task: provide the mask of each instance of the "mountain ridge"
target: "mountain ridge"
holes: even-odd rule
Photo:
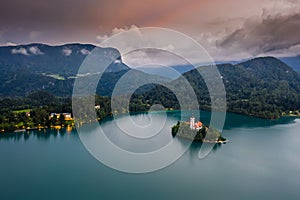
[[[220,64],[216,65],[221,75],[226,90],[227,106],[228,111],[268,118],[278,118],[282,113],[300,109],[300,74],[296,72],[289,66],[279,59],[272,57],[260,57],[234,64]],[[78,71],[74,69],[73,63],[76,62],[78,68],[85,57],[80,50],[85,49],[90,51],[92,46],[87,46],[79,44],[69,44],[60,46],[50,47],[54,52],[44,50],[49,49],[47,45],[38,46],[34,44],[30,44],[22,47],[6,47],[6,54],[2,52],[4,48],[0,48],[0,68],[3,72],[0,76],[0,97],[23,97],[37,90],[44,90],[56,96],[71,96],[74,82]],[[112,60],[112,70],[106,72],[104,78],[100,80],[97,90],[97,94],[104,96],[110,96],[115,85],[122,76],[131,69],[118,57],[119,53],[116,49],[108,48],[110,49],[102,49],[106,59],[110,59],[110,55],[115,58],[119,59],[117,63]],[[175,109],[181,109],[176,101],[176,97],[172,96],[169,90],[159,85],[151,84],[142,88],[136,96],[142,95],[144,105],[160,103],[164,104],[166,100],[165,107]],[[196,68],[182,74],[190,83],[194,89],[201,107],[199,109],[210,109],[210,97],[204,81],[199,73],[196,73]],[[170,87],[173,85],[179,87],[183,86],[176,84],[176,80],[171,81],[159,76],[147,74],[138,70],[134,70],[134,78],[149,79],[154,82],[167,81]],[[35,57],[44,57],[48,53],[51,55],[60,55],[49,62],[41,62]],[[8,53],[10,57],[14,56],[18,58],[12,63],[10,58],[4,58]],[[14,55],[11,49],[26,48],[26,51],[22,49],[14,53],[19,55]],[[25,52],[29,50],[31,54],[40,54],[36,56],[28,56]],[[64,67],[52,67],[53,63],[61,64]],[[91,81],[95,78],[91,74],[87,79]],[[138,86],[129,84],[125,87],[132,88]],[[63,52],[64,48],[70,48],[71,52],[69,51]],[[209,66],[199,66],[199,70]],[[29,49],[37,46],[41,52],[36,49]],[[44,67],[38,67],[44,65]]]
[[[266,118],[277,118],[281,116],[283,112],[287,113],[291,111],[300,110],[300,75],[283,62],[276,58],[272,57],[260,57],[236,64],[221,64],[217,66],[224,84],[226,92],[227,110],[231,112]],[[203,79],[196,69],[184,73],[183,77],[187,79],[195,91],[201,109],[209,110],[211,103],[209,92]],[[148,104],[155,103],[162,103],[166,108],[180,109],[180,106],[174,95],[167,88],[160,86],[156,86],[156,88],[146,92],[143,97]],[[178,80],[175,80],[170,83],[170,87],[171,87],[177,84]],[[197,69],[200,70],[210,66],[202,66]],[[262,64],[264,68],[260,68]]]

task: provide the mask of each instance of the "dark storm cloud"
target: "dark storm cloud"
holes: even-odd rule
[[[66,25],[66,22],[71,25],[82,22],[88,17],[87,12],[91,5],[92,6],[95,1],[91,0],[87,3],[83,0],[1,0],[0,5],[0,20],[1,26],[15,26],[13,27],[32,26],[45,27],[49,26],[53,27],[54,26],[60,27],[62,24]]]
[[[117,32],[135,27],[154,26],[169,28],[177,30],[196,38],[207,50],[212,55],[220,59],[237,59],[260,54],[281,50],[286,54],[290,55],[291,47],[299,44],[300,8],[299,0],[211,0],[143,0],[139,1],[131,0],[0,0],[0,45],[28,43],[34,43],[38,42],[50,44],[60,44],[76,42],[97,44],[97,39],[103,39]],[[299,45],[291,50],[295,52],[299,50]],[[285,15],[275,15],[280,12]],[[266,10],[262,16],[262,10]],[[273,14],[269,16],[265,13]]]
[[[85,26],[96,25],[108,29],[109,31],[116,27],[130,26],[133,24],[141,25],[148,24],[160,24],[159,21],[165,21],[170,22],[169,20],[173,19],[175,14],[179,12],[185,15],[189,13],[191,6],[201,7],[209,0],[188,0],[184,1],[178,0],[144,0],[140,1],[130,0],[0,0],[0,25],[15,26],[24,26],[24,25],[54,28],[65,26]]]
[[[292,47],[300,44],[300,15],[298,12],[297,14],[287,15],[283,15],[267,16],[257,20],[249,19],[244,23],[243,27],[236,30],[232,33],[226,36],[221,40],[217,41],[217,45],[225,49],[234,49],[238,51],[247,51],[253,55],[257,55],[271,52],[281,50],[288,49]]]
[[[145,0],[141,1],[127,0],[0,0],[0,43],[4,43],[10,41],[17,43],[24,42],[32,42],[43,41],[48,43],[60,41],[70,42],[83,41],[88,37],[91,42],[91,37],[95,38],[97,35],[110,33],[115,27],[129,27],[132,25],[144,26],[145,25],[151,25],[152,21],[157,22],[162,18],[166,19],[169,13],[174,13],[174,8],[179,9],[187,3],[180,0]],[[197,2],[197,0],[187,0],[191,2]]]
[[[113,5],[106,5],[111,1],[99,0],[30,0],[0,0],[0,39],[0,43],[11,41],[16,43],[29,42],[44,42],[49,43],[63,41],[76,41],[79,36],[83,37],[89,37],[99,30],[99,26],[106,20],[105,13],[100,17],[94,17],[105,8],[109,8]],[[93,34],[88,35],[86,32],[93,32]],[[109,28],[106,30],[110,30],[110,26]]]

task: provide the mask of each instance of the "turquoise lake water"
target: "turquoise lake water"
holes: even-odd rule
[[[85,148],[75,130],[69,132],[64,129],[35,131],[0,136],[0,199],[44,199],[170,199],[265,199],[300,199],[300,119],[284,118],[273,121],[233,114],[227,114],[223,135],[231,141],[227,144],[216,146],[208,156],[200,160],[197,155],[202,144],[194,142],[182,157],[166,168],[153,172],[142,174],[134,174],[121,172],[110,168],[95,159]],[[172,139],[169,134],[158,136],[156,141],[141,145],[134,143],[126,137],[122,136],[112,120],[108,119],[101,124],[102,128],[109,132],[108,138],[123,148],[132,151],[148,151],[159,148]],[[167,118],[167,125],[174,123],[179,119],[180,112],[170,112]],[[201,112],[201,121],[209,123],[210,112]],[[136,114],[134,118],[144,118],[146,114]],[[126,124],[130,117],[124,116],[121,121]]]

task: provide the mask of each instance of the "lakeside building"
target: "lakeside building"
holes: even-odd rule
[[[71,113],[51,113],[49,117],[49,119],[51,119],[55,117],[58,119],[59,119],[61,115],[63,115],[65,120],[73,120]]]

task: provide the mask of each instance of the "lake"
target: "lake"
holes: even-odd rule
[[[222,135],[229,139],[229,143],[214,147],[211,153],[203,159],[197,158],[201,143],[193,143],[185,153],[179,159],[169,166],[160,170],[148,173],[135,174],[122,172],[110,168],[95,159],[85,148],[75,130],[69,131],[64,129],[35,131],[0,136],[0,199],[74,199],[225,199],[299,199],[300,195],[300,119],[284,118],[272,121],[228,113]],[[171,134],[164,134],[147,143],[140,144],[131,142],[128,135],[122,136],[112,120],[108,119],[101,123],[103,130],[109,131],[108,138],[124,149],[141,152],[155,150],[172,140]],[[179,119],[180,112],[170,112],[167,116],[167,129]],[[201,121],[208,124],[210,116],[210,112],[201,112]],[[138,119],[148,118],[146,114],[137,114],[132,117]],[[126,123],[130,116],[122,116],[120,123]],[[162,117],[157,112],[157,118]]]

